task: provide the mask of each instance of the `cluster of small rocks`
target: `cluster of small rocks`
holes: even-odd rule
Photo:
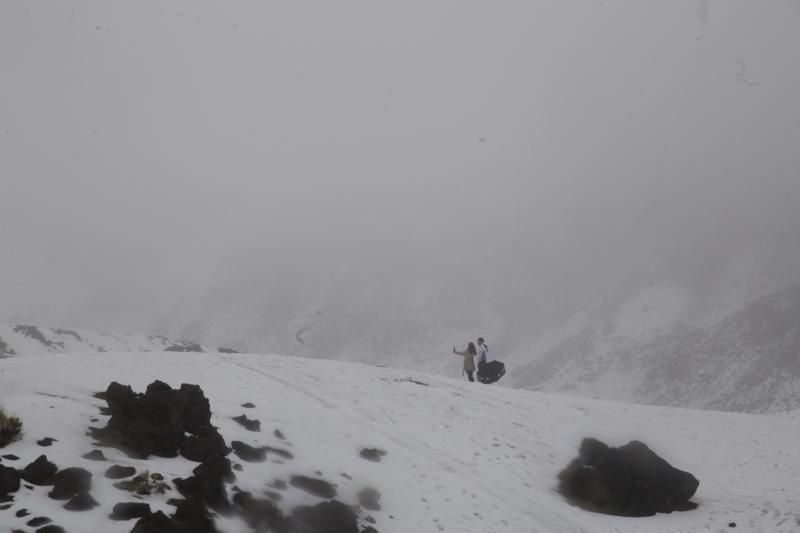
[[[379,533],[372,527],[359,528],[357,509],[338,500],[336,486],[323,479],[299,475],[291,476],[288,481],[277,479],[269,486],[277,491],[264,490],[262,498],[232,485],[243,465],[232,463],[228,456],[232,453],[244,463],[262,462],[272,455],[275,462],[293,459],[293,454],[285,449],[268,446],[253,446],[240,441],[231,441],[230,448],[211,420],[210,403],[199,386],[184,384],[177,390],[160,381],[154,381],[141,393],[134,392],[131,387],[114,382],[94,397],[107,401],[108,407],[100,410],[110,416],[106,427],[89,429],[96,445],[114,447],[137,459],[145,459],[152,455],[163,457],[182,457],[198,463],[191,476],[167,480],[157,473],[139,472],[132,466],[111,465],[105,472],[105,477],[116,481],[113,486],[129,493],[141,501],[122,501],[114,505],[109,518],[116,520],[136,520],[130,533],[217,533],[214,515],[239,516],[255,531],[273,531],[277,533]],[[43,454],[20,471],[0,464],[0,503],[12,501],[22,482],[40,486],[52,486],[49,497],[64,502],[63,507],[71,511],[88,510],[99,505],[91,495],[92,474],[83,468],[59,468]],[[316,505],[298,507],[286,513],[276,503],[289,485],[324,500]],[[140,500],[150,494],[170,491],[174,488],[181,497],[168,500],[175,512],[153,511],[148,503]],[[55,525],[46,517],[34,517],[26,523],[30,527],[40,527],[35,533],[63,533],[63,529]],[[251,432],[261,432],[261,422],[243,415],[233,419]],[[379,494],[375,491],[362,497],[360,503],[363,508],[377,511]],[[102,450],[95,449],[81,456],[88,461],[107,461]],[[379,460],[386,452],[370,449],[361,454],[366,460]],[[47,438],[38,443],[47,447],[57,440]],[[278,429],[273,435],[284,442],[286,438]],[[19,509],[17,517],[27,516],[27,509]],[[254,404],[246,403],[241,407],[254,408]],[[367,517],[366,522],[374,523],[374,519]]]

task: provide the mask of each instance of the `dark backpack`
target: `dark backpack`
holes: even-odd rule
[[[490,384],[499,380],[505,373],[505,364],[499,361],[495,360],[487,363],[480,362],[479,365],[477,377],[479,382],[486,384]]]

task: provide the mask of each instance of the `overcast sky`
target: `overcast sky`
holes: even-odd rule
[[[394,287],[463,286],[464,294],[492,295],[506,311],[529,308],[513,299],[543,299],[549,306],[571,308],[577,295],[614,289],[630,279],[702,283],[740,255],[797,250],[800,195],[800,8],[795,0],[605,1],[291,1],[259,2],[82,2],[9,1],[0,3],[0,319],[63,323],[79,327],[136,330],[187,298],[236,283],[322,286],[347,278],[347,291],[359,291],[359,281],[390,294]],[[784,257],[772,266],[782,272],[792,262]],[[452,306],[470,305],[461,296]]]

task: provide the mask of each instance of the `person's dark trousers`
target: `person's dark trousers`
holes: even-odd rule
[[[484,375],[485,373],[486,361],[479,361],[478,364],[478,376],[480,377]]]
[[[467,376],[468,374],[468,379],[470,382],[474,382],[474,378],[473,376],[474,370],[466,370]]]

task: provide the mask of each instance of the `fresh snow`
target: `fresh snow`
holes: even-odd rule
[[[115,503],[133,500],[103,477],[104,470],[113,463],[164,473],[167,479],[186,477],[197,464],[181,458],[134,460],[113,449],[103,448],[109,462],[87,461],[80,456],[94,448],[86,428],[106,424],[98,408],[106,403],[91,397],[115,380],[141,391],[156,378],[176,387],[183,383],[199,383],[210,401],[215,423],[226,439],[290,449],[296,459],[283,462],[245,463],[234,484],[259,496],[272,481],[299,474],[322,477],[337,484],[341,501],[356,503],[356,492],[369,485],[381,491],[381,512],[362,511],[361,518],[372,514],[379,532],[528,533],[722,532],[734,521],[739,531],[788,532],[800,530],[800,494],[796,491],[800,467],[800,427],[797,412],[774,415],[753,415],[622,404],[489,386],[395,369],[296,357],[153,352],[15,356],[0,361],[0,404],[24,420],[24,438],[0,450],[0,454],[18,454],[20,461],[2,463],[21,468],[43,453],[60,467],[81,466],[93,472],[93,495],[102,506],[87,512],[70,512],[46,496],[48,487],[20,488],[11,509],[0,512],[0,527],[21,528],[34,516],[47,516],[71,533],[129,532],[134,523],[107,520]],[[556,491],[557,475],[576,455],[581,439],[590,435],[615,446],[638,438],[676,467],[693,473],[700,481],[696,510],[644,518],[624,518],[592,513],[571,506]],[[290,487],[280,505],[285,509],[320,500]],[[262,422],[262,433],[248,432],[230,418],[244,413]],[[359,458],[362,447],[377,447],[389,452],[379,464]],[[220,530],[238,532],[248,530],[236,519],[217,519]],[[165,503],[174,493],[147,499],[154,509],[173,510]],[[36,441],[46,436],[59,439],[49,448],[38,447]],[[33,513],[21,519],[13,514],[24,507]],[[275,429],[286,435],[286,443],[274,437]],[[255,409],[240,408],[245,401],[255,403]]]

